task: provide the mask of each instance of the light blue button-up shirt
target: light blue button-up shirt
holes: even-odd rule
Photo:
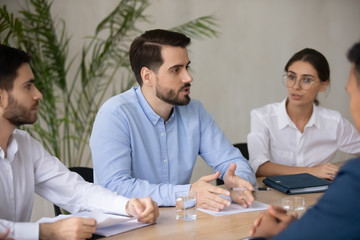
[[[135,87],[127,91],[111,98],[103,105],[96,116],[90,141],[94,168],[95,183],[99,184],[126,197],[135,197],[139,198],[149,196],[161,206],[175,206],[175,191],[188,191],[190,187],[189,183],[197,156],[200,155],[215,172],[220,170],[222,178],[231,163],[235,162],[237,166],[236,175],[247,180],[254,185],[256,180],[253,172],[247,161],[241,154],[226,138],[215,122],[212,116],[207,112],[199,101],[193,100],[186,106],[175,106],[170,117],[166,122],[158,115],[153,110],[144,97],[140,88]]]

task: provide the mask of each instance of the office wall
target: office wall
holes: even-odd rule
[[[169,28],[203,15],[213,14],[218,20],[220,34],[218,38],[200,40],[193,40],[190,50],[191,67],[194,80],[191,91],[191,97],[201,100],[208,111],[213,114],[214,119],[232,143],[246,141],[250,123],[249,114],[250,110],[268,103],[279,102],[285,98],[287,91],[281,84],[281,75],[285,64],[292,54],[301,49],[307,47],[315,48],[324,54],[330,63],[331,71],[331,85],[330,90],[319,96],[321,105],[330,108],[340,111],[344,117],[352,121],[348,106],[348,99],[345,89],[349,68],[345,55],[346,50],[356,41],[360,40],[360,1],[354,0],[304,0],[300,1],[290,0],[195,0],[153,0],[151,5],[146,12],[151,18],[151,23],[138,25],[140,29]],[[117,1],[103,0],[54,0],[52,11],[54,16],[65,19],[69,34],[72,38],[70,49],[70,53],[74,54],[79,52],[84,37],[92,34],[97,23],[112,10]],[[200,159],[196,166],[192,181],[212,171]],[[11,9],[18,9],[19,4],[25,1],[2,0]],[[340,154],[335,160],[343,160],[348,155]],[[39,216],[50,212],[36,210]]]

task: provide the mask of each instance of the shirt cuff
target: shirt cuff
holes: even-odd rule
[[[113,193],[113,198],[111,198],[111,201],[108,201],[104,210],[103,211],[110,214],[114,214],[129,215],[126,211],[126,206],[129,200],[129,199],[123,196],[119,195],[118,195],[115,193]]]
[[[39,239],[39,223],[18,223],[18,222],[14,224],[14,227],[13,238],[17,240],[35,240]],[[13,236],[8,236],[11,237]]]
[[[244,179],[249,182],[250,182],[254,187],[256,183],[256,178],[254,173],[251,167],[248,163],[249,162],[236,162],[237,167],[236,165],[235,175],[239,177]]]
[[[256,177],[253,175],[242,176],[237,174],[236,175],[243,179],[247,181],[253,186],[257,185],[256,184]]]

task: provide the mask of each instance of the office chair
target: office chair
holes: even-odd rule
[[[245,158],[248,160],[249,160],[249,155],[248,151],[247,144],[246,142],[242,143],[238,143],[232,145],[235,145],[233,146],[239,149],[241,153],[244,157]],[[224,183],[224,181],[223,180],[218,178],[217,180],[216,178],[216,183],[217,187],[219,185],[223,185]]]
[[[248,150],[247,143],[238,143],[234,144],[234,147],[238,148],[243,156],[248,160],[249,160],[249,154]]]
[[[77,173],[82,177],[83,177],[85,181],[93,183],[94,182],[93,177],[93,169],[88,167],[70,167],[69,170]],[[62,214],[61,210],[58,206],[54,204],[54,205],[55,216],[59,216],[57,215]],[[104,236],[96,234],[92,234],[92,237],[87,240],[90,240],[102,238],[104,237]]]
[[[70,167],[69,170],[77,173],[84,178],[85,181],[93,183],[93,169],[88,167]],[[54,205],[55,216],[59,216],[57,215],[62,214],[60,207],[54,204]]]

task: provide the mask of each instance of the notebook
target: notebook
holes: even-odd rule
[[[300,174],[285,175],[277,176],[272,176],[266,177],[263,181],[263,183],[277,190],[286,194],[300,194],[307,193],[322,192],[326,190],[331,182],[327,180],[319,178],[310,174],[306,173]]]

